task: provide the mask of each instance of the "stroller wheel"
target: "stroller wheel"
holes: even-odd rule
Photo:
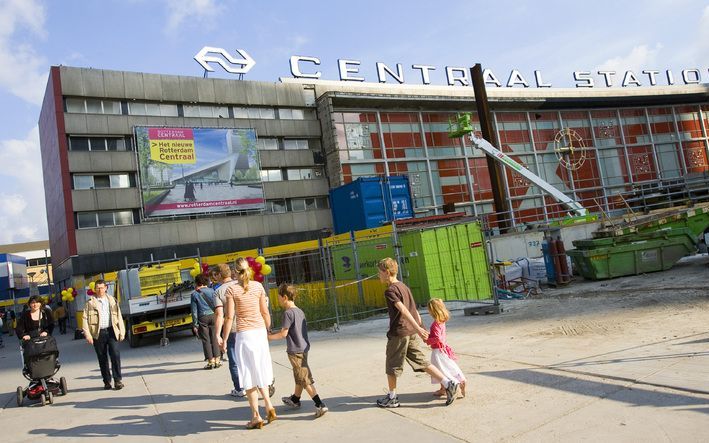
[[[60,388],[62,395],[66,395],[68,392],[67,384],[66,381],[65,377],[61,377],[60,380]]]
[[[47,392],[48,399],[48,403],[51,405],[53,404],[54,400],[54,396],[52,392],[50,391]]]
[[[45,406],[47,403],[47,398],[44,392],[40,396],[40,398],[42,406]]]
[[[24,397],[24,392],[23,388],[18,386],[17,391],[17,406],[20,407],[22,406]]]

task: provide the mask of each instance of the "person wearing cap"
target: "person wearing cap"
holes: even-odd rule
[[[105,280],[96,280],[95,285],[95,296],[89,297],[83,310],[83,325],[84,337],[89,344],[93,345],[98,359],[105,390],[112,390],[111,379],[113,378],[115,391],[124,388],[122,380],[120,354],[117,344],[125,338],[125,327],[120,308],[114,298],[106,293],[107,289]],[[109,355],[111,364],[109,371]]]

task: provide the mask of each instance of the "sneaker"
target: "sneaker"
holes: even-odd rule
[[[114,387],[115,385],[115,390],[121,390],[124,386],[124,384],[120,381],[116,381]]]
[[[230,395],[234,397],[241,398],[245,397],[246,395],[245,391],[243,389],[239,390],[235,389],[232,389],[230,393]]]
[[[282,400],[283,404],[294,408],[300,408],[301,406],[301,402],[294,402],[290,396],[286,397],[282,397]]]
[[[393,398],[392,398],[387,394],[382,398],[377,400],[376,404],[380,407],[387,408],[395,408],[400,406],[398,395]]]
[[[320,407],[316,407],[315,418],[318,418],[323,416],[329,410],[323,403]]]
[[[458,392],[459,384],[453,381],[450,381],[446,389],[446,400],[445,405],[447,406],[451,404],[456,400]]]

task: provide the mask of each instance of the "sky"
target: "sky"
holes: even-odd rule
[[[324,1],[166,0],[0,0],[0,193],[0,245],[48,239],[37,121],[50,67],[56,65],[201,77],[204,71],[193,58],[203,46],[246,50],[257,63],[244,77],[248,80],[278,82],[280,77],[291,77],[289,59],[293,55],[318,57],[323,80],[339,80],[337,59],[360,60],[360,74],[368,81],[377,82],[375,63],[402,64],[408,81],[415,84],[412,64],[432,65],[431,83],[445,85],[445,66],[469,67],[480,62],[504,83],[515,68],[534,86],[534,70],[542,71],[544,81],[556,87],[574,87],[573,71],[615,70],[621,75],[630,69],[639,74],[644,69],[666,70],[701,69],[703,83],[709,83],[709,0],[688,0],[629,2],[597,0],[591,2],[502,0],[482,1],[359,0],[355,2]],[[234,78],[217,66],[212,78]]]

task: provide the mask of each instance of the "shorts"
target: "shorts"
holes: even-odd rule
[[[424,372],[426,368],[430,365],[430,361],[426,357],[422,348],[422,343],[418,335],[414,335],[402,337],[393,337],[388,339],[386,350],[386,374],[392,376],[399,377],[403,371],[403,364],[405,360],[415,372]]]
[[[303,387],[314,384],[314,380],[307,360],[307,353],[288,353],[288,358],[292,366],[295,383],[300,386]]]

